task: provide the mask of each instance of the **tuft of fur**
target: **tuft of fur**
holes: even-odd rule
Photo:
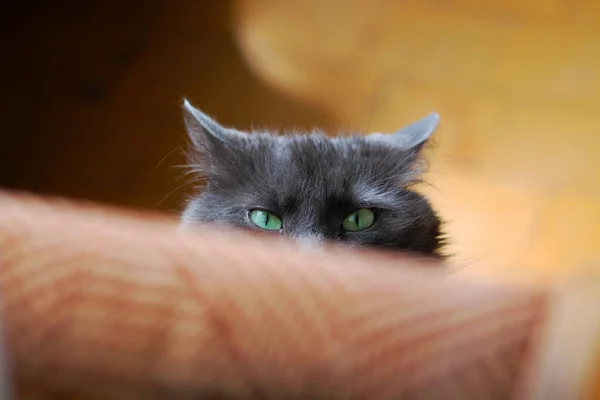
[[[273,212],[281,218],[284,226],[280,233],[304,243],[318,244],[328,240],[355,246],[369,246],[420,254],[424,256],[441,257],[442,240],[441,221],[425,197],[410,189],[423,172],[422,148],[438,123],[431,116],[390,135],[379,134],[329,137],[320,132],[278,135],[265,132],[247,133],[224,127],[186,102],[184,106],[186,124],[192,144],[188,162],[199,176],[205,179],[206,184],[202,191],[190,199],[182,215],[182,225],[208,222],[249,229],[258,229],[249,220],[249,210],[260,208]],[[375,214],[375,223],[361,232],[345,232],[341,227],[343,218],[358,208],[371,208]]]

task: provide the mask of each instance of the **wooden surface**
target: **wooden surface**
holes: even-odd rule
[[[332,246],[317,252],[302,251],[268,235],[264,237],[204,228],[199,234],[178,231],[172,221],[141,213],[127,214],[86,204],[19,196],[0,191],[0,245],[0,285],[5,346],[19,399],[38,400],[53,399],[265,399],[382,399],[447,399],[591,400],[589,388],[597,374],[600,292],[598,277],[553,287],[502,284],[459,274],[449,275],[443,264],[394,254],[375,253]]]
[[[327,0],[255,0],[221,1],[95,0],[87,2],[38,0],[0,5],[0,44],[4,50],[0,70],[0,186],[79,197],[140,208],[177,210],[188,187],[175,190],[185,182],[173,166],[184,162],[178,151],[184,134],[179,105],[183,95],[226,124],[247,128],[253,125],[287,128],[321,126],[329,130],[392,130],[433,110],[440,112],[442,120],[431,155],[430,187],[424,187],[446,220],[456,260],[479,271],[518,278],[534,274],[538,279],[563,276],[565,272],[586,266],[597,269],[600,258],[600,119],[600,1],[588,1],[480,2],[472,0]]]

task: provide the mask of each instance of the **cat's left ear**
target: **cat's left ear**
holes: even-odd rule
[[[394,146],[406,150],[419,151],[435,131],[439,123],[439,115],[436,113],[430,113],[429,115],[411,124],[406,126],[391,134],[372,133],[366,137],[372,140],[381,140]]]
[[[241,132],[224,127],[215,120],[195,107],[185,98],[183,104],[185,124],[190,138],[197,150],[205,149],[221,145],[225,145],[233,140],[243,135]]]

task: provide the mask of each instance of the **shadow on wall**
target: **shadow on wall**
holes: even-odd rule
[[[189,187],[177,188],[184,183],[181,170],[171,167],[184,162],[180,149],[186,142],[180,107],[182,99],[186,95],[198,106],[224,123],[239,127],[266,126],[275,128],[329,126],[328,119],[318,112],[270,90],[252,76],[240,56],[230,33],[229,2],[185,0],[173,2],[145,0],[39,1],[3,3],[0,7],[0,45],[4,49],[0,72],[2,92],[0,99],[0,186],[36,192],[61,195],[141,208],[178,209]]]

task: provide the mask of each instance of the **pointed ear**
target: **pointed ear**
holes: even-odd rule
[[[390,134],[373,133],[367,136],[367,138],[375,140],[381,140],[394,146],[406,150],[420,150],[437,128],[439,121],[439,115],[436,113],[432,113],[427,116],[409,125],[402,128],[394,133]]]
[[[219,144],[225,144],[236,137],[242,135],[241,133],[232,129],[225,128],[209,116],[193,106],[187,99],[184,99],[182,107],[184,111],[184,120],[187,130],[190,139],[197,150],[202,151]]]

